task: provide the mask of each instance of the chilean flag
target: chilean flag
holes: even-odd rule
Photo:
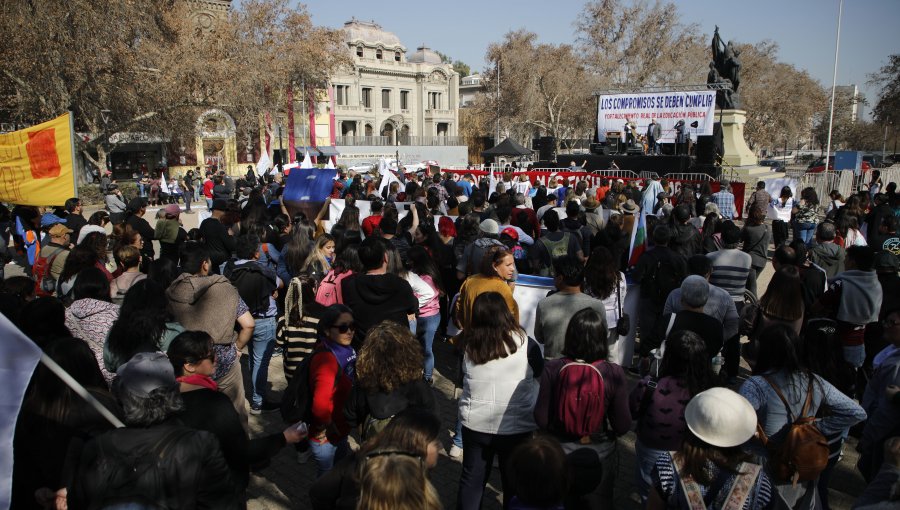
[[[642,209],[638,220],[634,223],[631,236],[628,264],[629,267],[634,267],[641,255],[645,252],[647,243],[646,226],[646,212]]]

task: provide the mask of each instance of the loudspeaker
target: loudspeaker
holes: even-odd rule
[[[699,136],[697,142],[696,147],[697,165],[715,165],[717,154],[721,155],[723,150],[723,139],[720,123],[714,123],[713,136]]]
[[[602,143],[590,143],[590,153],[597,155],[606,155],[607,151],[606,144]]]
[[[554,137],[541,137],[539,140],[540,147],[539,150],[539,154],[540,160],[545,161],[553,161],[556,159],[555,146],[555,141],[556,141]]]

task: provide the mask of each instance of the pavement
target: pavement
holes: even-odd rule
[[[299,465],[293,447],[286,447],[275,456],[267,466],[252,473],[247,493],[249,510],[301,509],[310,508],[309,490],[315,480],[315,465],[312,460]],[[447,456],[446,451],[450,447],[457,414],[457,392],[453,382],[457,379],[458,361],[450,344],[435,342],[435,358],[434,389],[442,424],[440,439],[445,448],[430,476],[445,508],[455,508],[462,463]],[[831,509],[850,509],[852,504],[866,486],[855,467],[859,455],[855,452],[856,440],[851,438],[844,447],[844,454],[832,475],[829,493]],[[615,493],[616,508],[620,510],[637,510],[641,508],[638,497],[633,491],[635,474],[634,431],[618,439],[619,461]],[[283,431],[285,426],[278,411],[250,417],[251,438]],[[282,357],[272,357],[269,369],[269,400],[279,401],[286,384],[283,373]],[[483,509],[488,510],[502,509],[499,470],[493,469],[484,494]],[[759,276],[758,287],[763,291],[768,285],[774,271],[770,263]],[[198,226],[198,214],[181,214],[185,230]],[[241,356],[245,379],[245,388],[249,388],[249,371],[246,364],[247,356]],[[9,264],[6,273],[7,277],[22,273],[20,266]],[[145,217],[153,226],[158,208],[148,209]],[[196,210],[205,210],[205,203],[196,202],[192,207]],[[633,387],[638,379],[628,373],[629,384]],[[356,448],[358,437],[355,433],[350,442]],[[89,216],[96,208],[84,211],[85,218]],[[744,377],[750,368],[743,363]]]

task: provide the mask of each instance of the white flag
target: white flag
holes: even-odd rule
[[[169,194],[170,192],[167,181],[167,178],[164,172],[160,172],[160,181],[161,179],[160,188],[161,192],[164,193]]]
[[[384,158],[379,163],[379,172],[382,177],[381,183],[378,192],[379,196],[383,196],[383,190],[389,186],[392,182],[396,182],[400,183],[399,179],[392,173],[385,163]]]
[[[308,151],[306,151],[304,157],[304,158],[300,166],[301,169],[304,169],[313,168],[313,166],[310,155]]]
[[[260,157],[259,161],[256,165],[256,172],[259,177],[265,174],[271,165],[271,162],[266,152],[263,152]]]
[[[4,388],[0,395],[0,451],[5,452],[0,457],[0,509],[6,509],[10,507],[13,461],[13,439],[16,423],[23,401],[26,389],[42,354],[41,349],[21,332],[4,316],[0,314],[0,352],[0,371],[3,375]]]

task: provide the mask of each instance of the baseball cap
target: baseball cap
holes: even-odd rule
[[[510,227],[505,227],[501,232],[502,235],[506,235],[510,237],[512,239],[516,241],[518,241],[519,237],[518,233],[514,228]]]
[[[72,233],[74,231],[61,224],[62,223],[58,223],[54,225],[49,229],[49,234],[52,236],[62,236],[68,233]]]
[[[181,214],[181,208],[176,204],[169,204],[165,206],[165,213],[170,216],[177,217]]]

